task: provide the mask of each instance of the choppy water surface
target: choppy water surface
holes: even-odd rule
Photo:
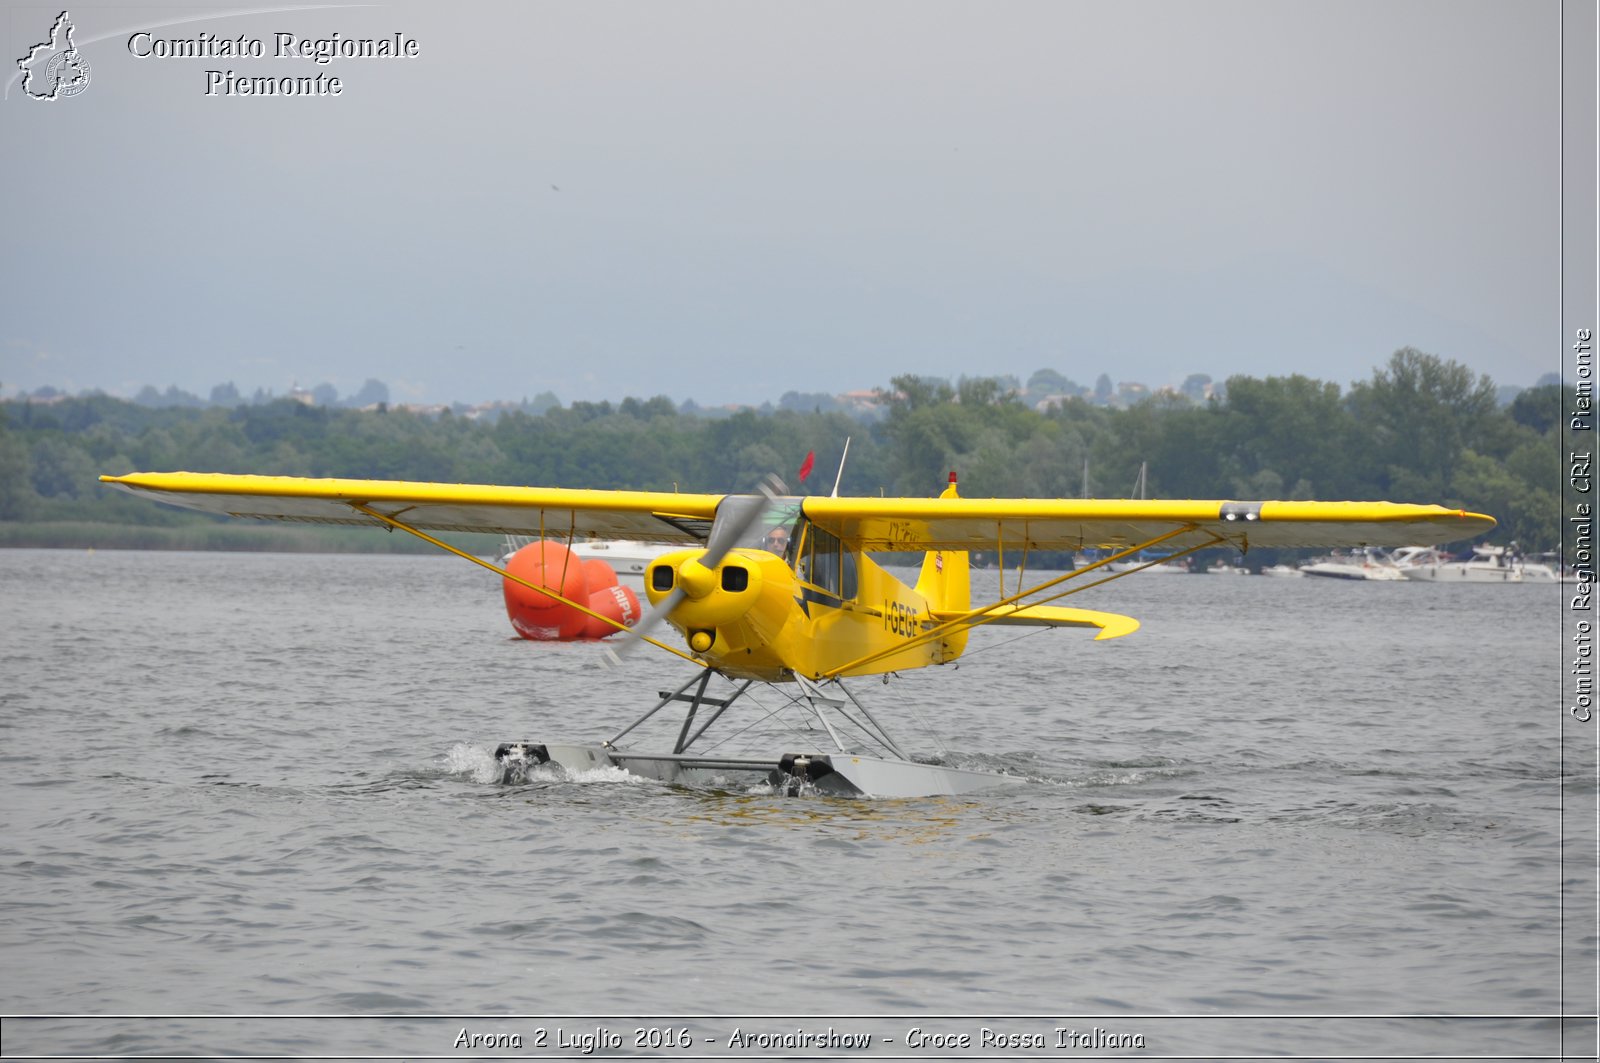
[[[956,799],[870,801],[670,787],[608,772],[499,786],[487,751],[504,738],[603,739],[643,709],[686,666],[645,652],[606,675],[592,647],[513,640],[492,576],[451,558],[0,551],[4,641],[0,984],[7,1015],[156,1015],[164,1018],[7,1020],[5,1053],[451,1054],[460,1028],[519,1035],[531,1055],[535,1031],[618,1029],[633,1049],[631,1024],[536,1016],[802,1016],[743,1026],[781,1031],[831,1025],[902,1040],[908,1028],[1141,1032],[1148,1053],[1553,1054],[1559,1041],[1561,1012],[1560,604],[1557,589],[1138,576],[1073,600],[1141,617],[1138,634],[1099,645],[1080,632],[979,631],[963,664],[855,687],[924,752],[939,748],[912,723],[920,713],[957,762],[1028,775],[1030,787]],[[1590,779],[1567,779],[1569,809],[1594,806]],[[1473,1021],[1288,1017],[1482,1015]],[[691,1026],[722,1039],[739,1022],[699,1018]],[[1051,1042],[1038,1056],[1095,1053]],[[1580,890],[1593,868],[1565,868]]]

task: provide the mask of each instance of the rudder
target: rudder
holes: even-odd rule
[[[925,554],[915,591],[927,601],[931,611],[952,612],[967,612],[971,607],[970,570],[968,551],[930,550]],[[963,629],[946,635],[943,639],[946,660],[951,660],[960,655],[966,645],[968,631]],[[956,473],[952,472],[946,489],[941,493],[940,498],[959,498]]]

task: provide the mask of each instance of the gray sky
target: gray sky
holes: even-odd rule
[[[0,107],[1,199],[12,264],[0,289],[0,387],[133,390],[174,384],[202,395],[229,379],[245,392],[330,382],[345,395],[377,376],[398,400],[473,402],[553,391],[564,401],[664,395],[709,404],[873,387],[900,373],[1026,376],[1048,366],[1088,384],[1100,373],[1161,386],[1194,372],[1364,379],[1397,348],[1410,344],[1520,386],[1558,370],[1559,5],[1543,0],[902,2],[898,1],[553,2],[305,8],[102,5],[69,10],[92,81],[81,94],[44,103],[23,94],[15,60],[46,37],[60,8],[10,4],[0,15],[9,84]],[[416,38],[419,58],[273,59],[275,35]],[[135,58],[127,39],[141,29],[160,39],[242,35],[263,40],[265,58]],[[340,77],[339,97],[207,97],[211,69],[248,77]]]

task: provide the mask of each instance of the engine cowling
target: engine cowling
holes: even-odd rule
[[[706,551],[694,549],[665,554],[652,564],[646,574],[646,593],[652,605],[660,603],[676,589],[681,589],[685,595],[672,611],[668,620],[687,634],[692,649],[704,653],[711,648],[717,629],[738,622],[762,596],[763,577],[759,560],[738,550],[731,551],[714,570],[701,563]]]

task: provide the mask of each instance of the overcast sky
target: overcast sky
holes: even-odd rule
[[[103,5],[69,10],[91,81],[80,94],[47,102],[27,97],[14,61],[47,37],[60,8],[9,4],[0,15],[10,78],[0,110],[1,189],[10,261],[0,293],[0,389],[179,387],[203,395],[225,380],[248,392],[330,383],[347,395],[376,376],[397,400],[476,402],[552,391],[564,401],[663,395],[712,404],[875,387],[902,373],[1027,376],[1045,366],[1089,384],[1098,376],[1174,385],[1190,374],[1302,374],[1343,383],[1366,378],[1400,346],[1416,346],[1518,386],[1558,370],[1559,6],[1541,0],[901,2],[897,0],[550,1],[324,7]],[[416,39],[417,58],[274,59],[277,34]],[[338,97],[207,96],[208,69],[249,77],[339,77]],[[264,58],[138,58],[128,38],[148,42],[210,35],[261,39]]]

